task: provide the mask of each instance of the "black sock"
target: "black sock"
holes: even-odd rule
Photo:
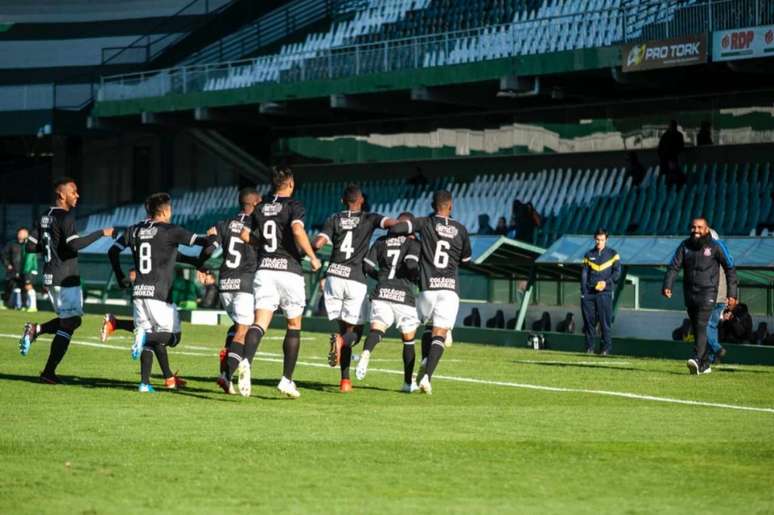
[[[345,348],[351,348],[358,342],[360,338],[358,334],[354,331],[350,331],[346,332],[342,335],[343,341],[343,345],[342,349]]]
[[[372,352],[376,346],[382,339],[384,336],[384,331],[376,330],[371,330],[368,336],[364,345],[364,351]]]
[[[117,330],[121,330],[130,332],[134,332],[134,321],[130,319],[116,319],[116,323],[115,328]]]
[[[153,349],[165,379],[172,377],[173,375],[169,365],[169,362],[167,350],[167,345],[161,344],[157,344],[153,346]]]
[[[404,383],[408,384],[412,384],[412,376],[415,363],[415,343],[413,339],[409,341],[403,340],[403,352],[404,374]]]
[[[292,380],[292,376],[298,357],[300,349],[300,340],[301,330],[287,329],[283,344],[283,350],[284,354],[283,365],[283,376],[289,380]]]
[[[56,334],[51,344],[49,356],[42,375],[51,376],[55,375],[56,369],[67,351],[71,338],[71,334],[61,329],[56,331]]]
[[[341,378],[344,379],[350,379],[350,368],[352,356],[352,346],[344,345],[341,350],[340,360]]]
[[[52,334],[56,333],[59,329],[60,325],[60,319],[58,318],[53,319],[38,325],[37,332],[39,334]]]
[[[220,370],[221,374],[227,373],[227,359],[228,351],[236,331],[236,324],[234,324],[228,329],[224,345],[224,351],[223,358],[220,362]]]
[[[445,348],[444,344],[445,338],[441,336],[432,336],[432,342],[427,361],[426,372],[429,379],[431,379],[434,371],[436,368],[440,360]]]
[[[229,381],[237,369],[244,356],[244,346],[243,342],[232,341],[229,347],[229,350],[227,358],[227,369],[226,371],[227,377]]]
[[[155,343],[148,343],[147,341],[140,355],[141,373],[141,382],[144,384],[150,384],[150,377],[153,361]]]
[[[422,343],[421,356],[423,360],[427,358],[429,354],[431,346],[432,340],[432,331],[428,329],[423,333],[421,341]]]
[[[249,363],[252,364],[255,355],[258,349],[261,340],[265,333],[261,327],[253,324],[247,331],[245,339],[245,349],[244,354]]]
[[[364,325],[358,325],[353,328],[353,332],[355,333],[357,337],[355,341],[353,342],[352,346],[353,346],[357,345],[360,341],[363,335],[364,331]]]

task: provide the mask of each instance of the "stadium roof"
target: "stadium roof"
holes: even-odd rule
[[[502,236],[471,236],[472,260],[468,263],[468,267],[491,276],[518,277],[528,277],[532,266],[535,261],[546,250],[540,247],[515,240]]]

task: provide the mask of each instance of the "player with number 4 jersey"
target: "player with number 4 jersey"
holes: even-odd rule
[[[429,326],[422,339],[422,363],[417,379],[421,391],[428,394],[432,392],[430,380],[444,350],[446,337],[454,326],[459,308],[459,265],[471,259],[471,246],[468,232],[462,224],[451,218],[452,206],[452,197],[450,192],[442,190],[435,192],[432,203],[434,211],[433,216],[416,218],[412,221],[402,222],[394,227],[393,231],[403,229],[404,224],[408,224],[411,230],[417,232],[421,241],[420,278],[420,294],[417,300],[417,309],[420,319]]]
[[[328,319],[339,321],[339,332],[332,334],[330,340],[329,365],[333,367],[340,365],[341,373],[340,392],[350,392],[352,387],[349,372],[353,346],[359,341],[368,309],[366,277],[363,268],[363,260],[367,252],[372,235],[376,229],[388,229],[397,223],[397,220],[363,210],[364,197],[359,187],[355,185],[350,185],[345,189],[341,201],[347,209],[329,216],[322,230],[315,239],[313,246],[317,251],[329,242],[333,246],[324,284],[324,299]]]

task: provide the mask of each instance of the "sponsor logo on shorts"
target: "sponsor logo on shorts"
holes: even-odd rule
[[[401,246],[405,242],[407,238],[404,236],[399,236],[397,237],[392,237],[387,239],[386,241],[386,245],[390,247],[397,247]]]
[[[459,231],[456,227],[452,225],[448,225],[437,223],[435,227],[435,230],[438,235],[445,238],[453,238],[457,236]]]
[[[456,279],[452,278],[438,277],[431,277],[429,283],[429,287],[432,289],[445,289],[456,290]]]
[[[403,303],[406,299],[406,292],[401,290],[390,288],[379,288],[378,294],[378,298],[381,300]]]
[[[345,278],[349,278],[351,274],[351,267],[335,263],[330,263],[327,273]]]
[[[155,285],[135,285],[133,288],[133,297],[153,297],[155,294]]]
[[[288,260],[285,258],[263,258],[260,265],[260,268],[278,270],[288,270]]]
[[[224,278],[219,281],[219,289],[223,291],[235,290],[239,290],[241,287],[241,278]]]

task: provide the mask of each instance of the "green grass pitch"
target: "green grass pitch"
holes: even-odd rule
[[[368,377],[348,395],[338,393],[338,371],[326,367],[327,335],[305,333],[295,378],[303,395],[297,400],[281,399],[275,389],[281,370],[281,331],[270,331],[255,362],[253,398],[223,395],[214,383],[224,328],[184,325],[183,343],[170,354],[172,367],[190,382],[186,391],[138,394],[139,364],[130,360],[128,333],[118,334],[104,348],[97,338],[99,317],[87,316],[59,370],[68,386],[45,386],[35,381],[48,353],[50,337],[41,337],[25,359],[18,355],[17,338],[26,316],[4,310],[0,317],[0,514],[79,513],[507,513],[771,513],[774,506],[774,368],[721,365],[710,376],[690,377],[683,362],[500,348],[457,343],[445,354],[434,381],[434,396],[400,394],[401,349],[397,340],[385,340],[375,351]],[[30,318],[43,322],[49,315],[41,312]]]

